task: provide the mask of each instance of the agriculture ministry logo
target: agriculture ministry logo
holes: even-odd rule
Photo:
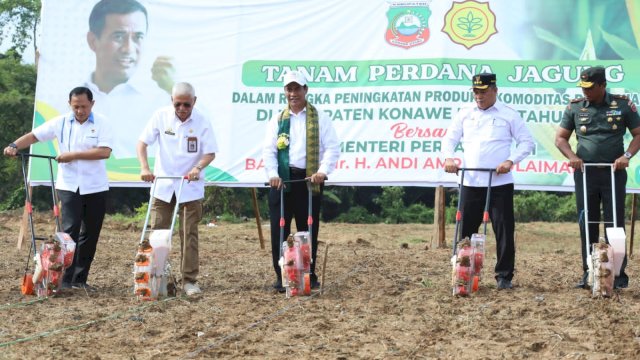
[[[444,24],[442,31],[446,33],[453,42],[465,46],[468,50],[475,46],[487,42],[490,37],[497,32],[495,25],[496,19],[495,15],[491,10],[488,3],[482,3],[471,0],[461,2],[454,2],[450,10],[446,13]]]
[[[385,36],[386,41],[392,45],[402,47],[407,49],[416,46],[424,44],[429,38],[428,19],[431,15],[431,11],[428,6],[431,1],[391,1],[389,11],[387,12],[388,24],[387,30]]]

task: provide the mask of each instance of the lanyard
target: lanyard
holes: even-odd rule
[[[68,135],[67,141],[68,139],[68,151],[70,152],[72,130],[73,128],[73,120],[75,119],[70,119],[70,124]],[[63,144],[64,142],[64,130],[66,122],[67,119],[65,118],[63,122],[60,134],[60,144]]]

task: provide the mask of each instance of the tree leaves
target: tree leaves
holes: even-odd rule
[[[23,65],[16,56],[0,54],[0,110],[0,123],[4,129],[0,134],[0,144],[2,148],[31,129],[33,115],[36,79],[35,65]],[[21,194],[22,186],[22,179],[19,160],[2,156],[0,160],[0,181],[3,185],[0,189],[1,209],[16,204],[15,197]]]
[[[37,47],[36,40],[36,30],[40,20],[41,0],[2,0],[0,3],[0,44],[4,43],[6,40],[10,40],[15,50],[21,55],[29,43],[33,40],[33,47],[34,55]]]

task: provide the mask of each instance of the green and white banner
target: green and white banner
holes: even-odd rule
[[[267,181],[261,158],[266,122],[286,106],[282,84],[283,73],[297,69],[307,75],[309,86],[308,100],[330,116],[341,140],[341,158],[336,171],[330,175],[330,183],[356,185],[454,185],[457,176],[444,173],[440,146],[450,121],[462,105],[474,101],[470,87],[472,74],[483,72],[497,73],[499,99],[522,114],[536,141],[535,153],[514,168],[517,189],[573,190],[573,173],[554,144],[555,131],[568,102],[582,93],[576,86],[581,70],[594,65],[606,66],[609,92],[626,95],[635,103],[640,104],[640,0],[404,1],[342,0],[140,0],[146,12],[107,15],[101,25],[88,25],[95,0],[43,0],[39,64],[34,127],[68,110],[68,93],[73,87],[88,84],[97,90],[94,111],[104,113],[112,122],[116,139],[112,156],[107,163],[112,186],[141,186],[135,148],[138,137],[155,108],[172,104],[167,90],[174,81],[188,81],[196,87],[198,108],[210,115],[220,149],[207,171],[207,182],[227,186],[257,186]],[[47,183],[49,167],[36,160],[30,174],[32,183]],[[640,189],[640,163],[634,158],[629,169],[629,189]],[[57,143],[35,144],[33,153],[57,154]]]

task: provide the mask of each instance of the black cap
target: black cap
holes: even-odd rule
[[[475,89],[486,89],[490,86],[495,86],[496,84],[496,75],[492,73],[481,73],[473,76],[472,81],[472,88]]]
[[[601,84],[606,82],[605,72],[605,68],[601,66],[592,67],[587,69],[582,72],[580,76],[580,80],[577,85],[578,86],[584,88],[589,88],[596,84]]]

